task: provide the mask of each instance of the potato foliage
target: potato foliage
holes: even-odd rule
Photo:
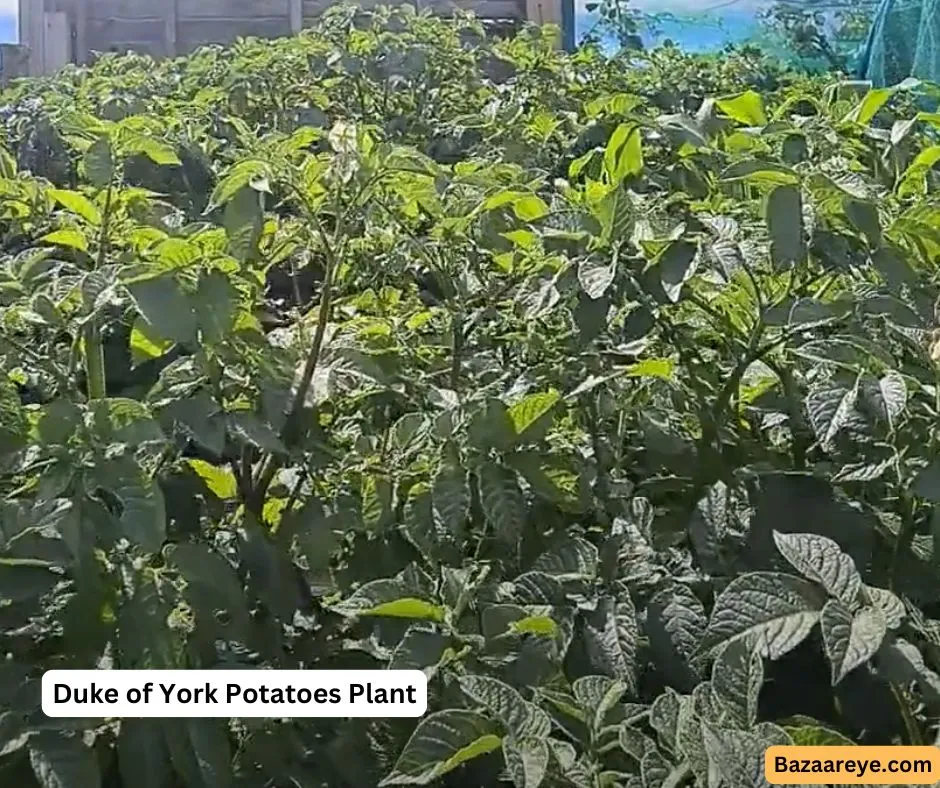
[[[940,211],[935,87],[911,81],[892,88],[790,74],[751,50],[702,59],[672,49],[608,60],[590,48],[568,55],[554,50],[552,31],[531,28],[497,41],[471,16],[442,21],[404,6],[365,11],[343,5],[291,40],[246,40],[165,62],[118,54],[7,88],[0,117],[0,784],[49,788],[356,788],[391,785],[654,788],[763,786],[762,751],[772,743],[933,743],[940,706],[940,509],[940,375],[937,322]],[[419,668],[429,676],[430,710],[422,720],[51,720],[39,710],[39,678],[47,668]]]

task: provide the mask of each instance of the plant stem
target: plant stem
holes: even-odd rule
[[[106,398],[106,372],[100,322],[98,315],[93,314],[84,328],[84,341],[87,394],[89,400]],[[95,270],[101,270],[106,260],[113,191],[113,186],[109,184],[106,194]]]
[[[335,268],[335,260],[331,249],[327,245],[326,263],[316,328],[312,344],[301,374],[300,380],[289,409],[281,433],[282,439],[292,434],[320,359],[326,331],[330,319],[333,294],[332,281]],[[272,454],[267,457],[247,504],[250,511],[258,512],[262,509],[267,491],[280,466],[280,460]]]
[[[902,510],[899,530],[895,540],[890,571],[889,586],[890,590],[895,591],[900,572],[901,560],[904,553],[909,549],[914,537],[916,526],[914,521],[913,502],[908,492],[902,490],[900,500]]]
[[[919,746],[923,744],[919,726],[911,711],[910,707],[903,693],[895,683],[891,681],[890,688],[892,693],[898,705],[899,711],[903,719],[909,746]]]

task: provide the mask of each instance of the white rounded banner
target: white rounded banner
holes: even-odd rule
[[[427,677],[420,670],[308,670],[216,669],[212,670],[50,670],[43,675],[41,685],[42,710],[48,717],[99,718],[192,718],[419,717],[427,711]]]

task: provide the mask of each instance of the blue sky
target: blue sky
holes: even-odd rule
[[[646,13],[670,13],[680,17],[701,17],[697,22],[682,21],[662,23],[662,38],[671,38],[688,50],[711,50],[721,48],[725,43],[746,39],[752,34],[757,12],[771,4],[774,0],[632,0],[631,6]],[[576,0],[578,10],[576,34],[579,38],[592,27],[591,17],[584,9],[585,4],[592,0]]]
[[[17,21],[19,0],[0,0],[0,43],[16,43],[18,39],[18,29]]]

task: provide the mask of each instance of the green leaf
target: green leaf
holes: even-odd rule
[[[408,598],[402,598],[392,602],[382,603],[365,611],[358,611],[357,616],[371,616],[415,619],[420,620],[443,621],[447,613],[441,607],[420,599]]]
[[[550,758],[549,746],[546,739],[529,738],[505,738],[502,743],[503,753],[507,771],[515,788],[539,788],[547,775]]]
[[[0,178],[11,179],[16,177],[18,170],[15,158],[11,154],[5,146],[0,146]]]
[[[880,379],[876,380],[871,375],[865,375],[860,382],[859,393],[860,404],[865,406],[869,413],[892,431],[897,428],[899,419],[906,408],[908,396],[907,387],[903,376],[894,371],[890,371]]]
[[[229,639],[247,638],[251,630],[251,625],[245,592],[240,579],[230,564],[219,554],[203,544],[182,542],[174,544],[168,551],[168,563],[177,570],[187,584],[182,595],[195,612],[198,635],[210,641],[219,636]],[[219,611],[224,612],[224,617],[219,617]]]
[[[83,157],[85,173],[91,183],[98,188],[105,188],[111,183],[114,171],[113,153],[110,141],[106,136],[101,136],[87,149]]]
[[[528,616],[510,623],[510,631],[515,634],[522,635],[528,634],[537,636],[554,637],[559,633],[559,626],[553,619],[547,616]]]
[[[167,788],[171,783],[173,775],[169,751],[163,733],[163,729],[159,720],[139,719],[123,719],[121,723],[117,744],[118,762],[122,784],[139,788]]]
[[[915,646],[902,638],[895,638],[886,642],[876,657],[878,673],[887,680],[903,685],[916,684],[928,707],[935,709],[940,707],[940,675],[927,665],[919,649]]]
[[[195,392],[193,396],[182,399],[173,400],[166,405],[162,412],[162,418],[182,428],[195,442],[217,455],[221,455],[225,449],[226,431],[226,419],[219,406],[206,390]]]
[[[637,689],[637,654],[639,646],[639,634],[635,609],[629,594],[624,590],[616,599],[608,595],[601,596],[597,601],[595,611],[584,611],[584,635],[585,646],[591,669],[609,677],[622,680],[632,692]]]
[[[638,762],[640,762],[647,752],[657,749],[656,742],[644,733],[625,722],[620,725],[618,732],[618,742],[621,748]]]
[[[161,720],[176,774],[182,776],[187,788],[231,788],[234,782],[231,764],[232,757],[226,722],[214,719],[191,718],[177,721]]]
[[[151,137],[136,136],[128,146],[127,153],[134,154],[143,154],[155,163],[162,166],[171,165],[181,166],[181,162],[174,149],[169,145]]]
[[[248,186],[243,186],[225,203],[223,222],[228,239],[229,253],[237,259],[243,261],[255,259],[263,223],[263,194]]]
[[[761,656],[750,639],[739,639],[731,642],[720,652],[712,666],[712,687],[717,697],[732,713],[737,723],[743,728],[751,728],[757,721],[759,696],[764,680],[764,668]]]
[[[703,652],[742,638],[753,638],[756,650],[763,656],[776,659],[792,650],[804,640],[818,620],[824,601],[816,587],[806,581],[787,574],[771,572],[754,572],[736,578],[721,593],[715,601],[709,625],[700,648]]]
[[[540,555],[532,565],[532,570],[548,574],[564,581],[584,579],[593,581],[597,574],[598,564],[598,549],[591,543],[584,539],[576,537],[569,537],[557,543],[550,549]],[[628,596],[626,589],[618,587],[616,593]]]
[[[715,104],[723,113],[733,120],[744,125],[754,127],[767,125],[768,120],[764,108],[762,96],[752,90],[735,95],[716,99]]]
[[[823,383],[811,389],[806,398],[806,405],[810,423],[823,449],[829,449],[838,433],[849,424],[855,412],[858,399],[858,387],[857,383],[850,387],[838,384]]]
[[[884,615],[879,608],[865,607],[853,614],[852,610],[839,600],[831,598],[822,611],[820,622],[825,650],[832,666],[832,685],[836,685],[850,672],[870,659],[879,649],[885,637],[887,629]]]
[[[245,442],[261,450],[277,454],[286,454],[287,450],[276,431],[255,414],[247,411],[240,411],[227,415],[228,431],[233,437]]]
[[[672,770],[670,764],[660,752],[659,750],[652,750],[644,755],[640,763],[641,779],[643,788],[661,788]]]
[[[604,168],[610,185],[617,185],[626,178],[632,177],[641,173],[644,167],[641,127],[632,123],[625,123],[617,127],[611,136],[606,147],[604,155]]]
[[[25,447],[28,441],[30,431],[26,413],[22,405],[16,387],[6,376],[0,376],[0,458],[10,455]]]
[[[617,709],[623,695],[629,688],[626,682],[606,676],[592,675],[576,679],[571,685],[573,694],[581,708],[586,714],[585,718],[595,732],[600,732],[607,724],[609,715]]]
[[[236,498],[238,493],[237,482],[231,470],[226,467],[219,467],[202,460],[189,458],[186,462],[204,481],[212,493],[222,500],[230,500]]]
[[[196,291],[191,300],[201,334],[201,341],[207,343],[218,343],[228,336],[234,327],[239,299],[239,294],[229,279],[220,271],[214,270],[201,276]]]
[[[85,746],[80,736],[66,734],[51,730],[40,730],[29,738],[29,759],[32,770],[41,788],[98,788],[103,783],[95,751]]]
[[[77,249],[84,252],[88,252],[88,246],[86,237],[79,229],[73,228],[63,228],[42,236],[40,240],[47,243]]]
[[[542,218],[548,215],[550,210],[546,202],[536,195],[525,195],[525,196],[515,199],[512,204],[515,215],[522,221],[532,222]]]
[[[61,579],[60,575],[54,571],[52,566],[38,559],[0,558],[0,602],[7,604],[14,604],[33,601],[51,592]]]
[[[147,361],[161,357],[174,346],[173,341],[155,335],[150,325],[142,318],[138,316],[132,327],[129,343],[133,362],[135,366]]]
[[[363,474],[360,487],[361,509],[362,522],[367,532],[376,533],[381,533],[392,519],[393,499],[393,491],[392,486],[387,476],[383,474]]]
[[[209,202],[209,208],[216,208],[224,206],[252,182],[257,179],[266,178],[269,174],[269,167],[267,163],[253,159],[248,159],[237,164],[220,180],[212,192]]]
[[[792,740],[794,746],[804,747],[821,746],[857,746],[854,741],[840,733],[827,727],[813,719],[804,717],[796,717],[784,721],[782,726]]]
[[[434,509],[438,514],[445,528],[457,537],[462,537],[469,513],[470,501],[470,492],[466,470],[458,465],[447,463],[440,467],[434,479],[432,491],[432,497]]]
[[[683,285],[695,272],[697,266],[698,252],[698,246],[688,241],[680,240],[670,244],[658,259],[658,267],[663,289],[670,301],[676,303],[679,299]]]
[[[140,314],[147,322],[153,333],[162,338],[185,344],[193,345],[197,342],[198,332],[198,323],[191,299],[176,279],[170,273],[159,276],[131,282],[126,285]]]
[[[863,595],[871,606],[878,608],[885,617],[887,629],[896,629],[900,627],[906,615],[904,604],[894,593],[886,589],[869,586],[863,586]]]
[[[429,601],[415,597],[413,593],[414,589],[408,589],[397,579],[382,578],[367,583],[346,599],[333,606],[334,610],[342,615],[354,617],[369,616],[379,616],[419,620],[444,621],[446,617],[446,609]]]
[[[531,738],[542,739],[547,738],[552,728],[551,719],[547,713],[533,703],[527,701],[512,687],[497,679],[481,675],[465,675],[458,679],[462,691],[475,703],[481,706],[504,726],[507,733],[515,738]]]
[[[50,189],[46,192],[60,205],[72,213],[80,216],[93,225],[99,225],[101,221],[101,214],[92,202],[82,194],[75,191],[59,189]]]
[[[487,522],[491,524],[497,540],[515,547],[521,538],[526,512],[525,504],[516,475],[512,470],[494,462],[484,462],[477,470],[480,499]]]
[[[674,749],[676,745],[676,732],[681,706],[680,696],[672,689],[667,687],[663,693],[656,698],[650,709],[650,725],[657,733],[661,741],[670,749]]]
[[[485,406],[474,414],[470,425],[468,437],[473,446],[480,449],[493,448],[500,450],[505,450],[511,447],[515,433],[505,403],[498,399],[492,398],[487,400]]]
[[[767,210],[767,221],[771,242],[771,258],[776,269],[781,270],[799,265],[805,260],[806,246],[804,235],[803,210],[802,194],[798,186],[784,185],[775,188],[768,197]]]
[[[695,555],[699,563],[705,571],[714,574],[719,573],[724,563],[722,549],[724,538],[728,531],[730,518],[729,507],[729,488],[722,482],[718,482],[709,488],[704,496],[698,503],[689,520],[688,531]]]
[[[100,461],[94,466],[93,477],[96,484],[118,498],[121,504],[120,523],[124,535],[130,543],[152,553],[158,552],[166,539],[166,513],[164,497],[161,489],[129,455],[120,455],[111,459]]]
[[[940,161],[940,145],[934,145],[925,149],[918,154],[902,175],[897,184],[897,192],[899,197],[906,197],[925,194],[927,190],[927,175]]]
[[[613,281],[616,271],[616,258],[607,263],[596,257],[587,257],[580,262],[578,269],[578,276],[582,289],[588,297],[595,300],[602,297],[606,293]]]
[[[846,216],[854,227],[865,236],[871,247],[876,249],[882,245],[883,237],[880,217],[877,205],[869,201],[845,196],[843,200],[843,207]]]
[[[601,201],[591,206],[592,212],[601,225],[603,245],[607,246],[628,241],[632,234],[636,219],[637,211],[629,190],[624,183],[608,189]]]
[[[887,88],[876,88],[869,91],[847,117],[846,119],[865,125],[869,124],[870,122],[896,91],[896,88],[891,87]]]
[[[722,172],[721,179],[727,182],[741,181],[758,187],[775,187],[783,185],[798,186],[801,181],[800,177],[794,169],[778,162],[750,159],[735,163]]]
[[[138,446],[146,443],[163,442],[165,437],[149,408],[144,403],[128,398],[114,397],[95,401],[88,406],[96,432],[96,438],[103,443],[118,444],[116,443]]]
[[[940,460],[934,460],[918,472],[911,487],[913,494],[926,500],[935,503],[940,503]]]
[[[703,720],[702,730],[704,746],[711,769],[722,778],[722,783],[737,788],[765,788],[767,784],[764,775],[764,752],[770,744],[789,744],[785,732],[781,731],[785,740],[776,742],[766,742],[756,733],[721,728]]]
[[[476,712],[459,709],[450,709],[432,714],[421,721],[405,746],[391,774],[380,782],[378,786],[401,785],[429,785],[464,763],[500,748],[502,744],[502,737],[497,734],[494,723]]]
[[[673,380],[676,363],[673,359],[659,358],[648,358],[629,366],[626,373],[628,377],[634,377],[657,378],[665,380]]]
[[[545,392],[530,394],[509,408],[508,415],[518,441],[524,440],[529,432],[534,432],[538,422],[548,415],[561,399],[560,393],[555,388]]]
[[[666,588],[656,593],[648,604],[646,624],[650,647],[656,661],[668,678],[670,685],[690,691],[701,678],[693,664],[693,659],[709,624],[702,603],[687,586],[674,582]]]
[[[404,636],[395,648],[388,666],[389,670],[404,670],[415,669],[422,670],[429,680],[438,673],[438,669],[450,650],[451,640],[449,636],[422,623],[410,626]]]
[[[828,593],[849,605],[855,604],[862,587],[862,581],[854,562],[850,556],[844,553],[836,542],[824,536],[808,533],[781,533],[774,530],[773,537],[778,549],[783,556],[798,572],[808,579],[822,586]]]

